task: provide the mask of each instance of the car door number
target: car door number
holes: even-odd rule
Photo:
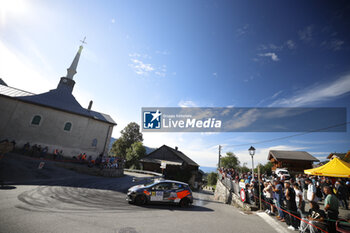
[[[151,201],[163,201],[164,192],[162,191],[154,191],[150,194],[152,194],[150,198]]]

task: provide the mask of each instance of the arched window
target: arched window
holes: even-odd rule
[[[94,139],[93,139],[92,143],[92,147],[97,147],[97,142],[98,142],[96,138]]]
[[[34,125],[39,125],[41,121],[41,116],[37,115],[35,115],[32,119],[31,124]]]
[[[72,123],[70,122],[66,122],[64,128],[65,131],[70,131],[72,126]]]

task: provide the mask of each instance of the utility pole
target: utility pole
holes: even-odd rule
[[[220,170],[221,167],[221,163],[220,165],[221,161],[221,145],[219,145],[219,149],[218,160],[218,167]]]
[[[260,164],[258,164],[258,178],[259,192],[259,210],[262,211],[262,205],[261,200],[262,202],[261,197],[261,189],[260,174]]]

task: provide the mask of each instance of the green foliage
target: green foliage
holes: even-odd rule
[[[140,165],[139,160],[145,156],[146,152],[146,150],[142,143],[143,142],[136,142],[132,144],[130,148],[127,148],[126,152],[126,156],[127,166],[130,167],[132,166],[133,169],[140,169]]]
[[[237,156],[233,153],[231,152],[227,152],[225,157],[222,157],[220,161],[220,166],[226,168],[236,168],[238,167],[240,163]]]
[[[237,169],[242,173],[246,173],[251,171],[251,169],[250,169],[245,165],[241,166]]]
[[[140,127],[137,123],[133,122],[130,122],[121,132],[121,137],[113,143],[110,153],[110,154],[114,155],[118,157],[126,158],[127,149],[131,147],[133,143],[138,142],[142,142],[143,140],[142,134],[140,131]]]
[[[216,185],[218,177],[218,174],[216,172],[212,172],[208,174],[207,178],[207,182],[209,186],[213,186]]]
[[[272,174],[272,170],[273,164],[269,161],[264,165],[259,164],[258,166],[260,166],[260,173],[262,174],[267,173],[265,174],[270,175]],[[255,172],[257,173],[257,168],[255,168],[254,171]]]

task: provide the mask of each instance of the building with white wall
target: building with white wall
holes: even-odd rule
[[[91,110],[92,101],[87,109],[83,108],[74,97],[72,93],[75,83],[73,76],[75,75],[80,56],[83,46],[80,47],[71,65],[68,69],[66,77],[62,77],[59,82],[57,88],[38,95],[8,86],[1,79],[0,86],[0,140],[7,139],[16,141],[16,147],[21,147],[28,142],[32,145],[37,144],[43,146],[48,146],[51,153],[55,149],[63,150],[64,156],[70,157],[76,156],[80,153],[84,152],[88,155],[96,156],[102,153],[107,153],[109,143],[113,128],[116,124],[109,115]]]

